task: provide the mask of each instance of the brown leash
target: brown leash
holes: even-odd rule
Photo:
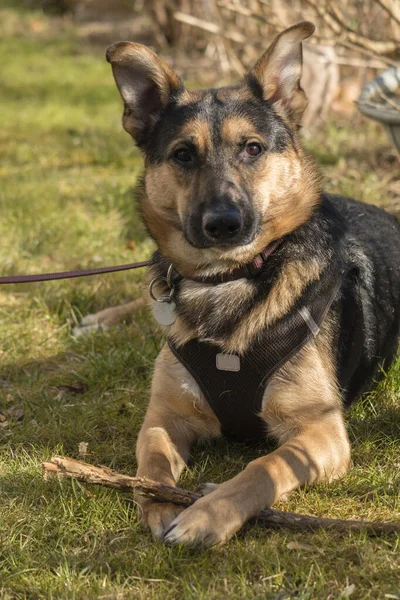
[[[0,285],[40,282],[90,276],[107,273],[123,271],[149,266],[152,261],[142,261],[144,262],[131,263],[113,266],[71,271],[26,275],[6,276],[0,277]],[[248,264],[236,269],[230,273],[221,275],[194,279],[192,280],[206,283],[217,284],[235,280],[241,278],[251,278],[257,275],[261,271],[264,264],[272,253],[278,248],[283,240],[276,240],[270,244]]]
[[[151,261],[144,261],[142,262],[132,263],[107,267],[103,267],[81,270],[61,272],[47,273],[28,275],[21,275],[0,277],[0,285],[5,284],[13,284],[37,282],[56,280],[89,276],[107,273],[129,270],[149,266]]]

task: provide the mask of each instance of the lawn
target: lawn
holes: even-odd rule
[[[112,490],[86,487],[73,482],[43,482],[41,463],[57,452],[79,458],[79,442],[88,442],[87,459],[133,475],[135,471],[134,444],[145,411],[153,361],[162,342],[161,334],[145,309],[136,315],[133,323],[104,333],[74,339],[71,326],[83,315],[146,294],[141,271],[85,279],[0,288],[0,501],[0,597],[5,599],[36,598],[234,599],[400,598],[400,538],[392,537],[368,538],[364,534],[298,533],[251,528],[236,537],[222,549],[194,552],[153,543],[149,534],[142,529],[133,500]],[[0,161],[0,274],[43,272],[129,262],[149,258],[153,247],[135,211],[133,188],[141,169],[141,158],[120,126],[121,105],[102,48],[88,48],[66,24],[60,26],[38,14],[4,8],[0,10],[1,100]],[[400,359],[374,393],[358,404],[347,417],[353,449],[354,470],[341,481],[295,492],[283,509],[324,516],[389,520],[400,519]],[[330,190],[354,195],[366,202],[394,205],[389,193],[398,172],[397,160],[380,126],[353,115],[347,124],[332,122],[307,142],[322,167]],[[243,468],[247,461],[267,451],[222,441],[196,449],[181,484],[191,489],[203,481],[223,481]]]

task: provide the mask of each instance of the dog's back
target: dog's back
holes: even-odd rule
[[[339,381],[346,403],[350,403],[361,393],[370,388],[372,379],[379,375],[379,369],[389,366],[397,353],[400,329],[400,226],[395,218],[377,207],[339,196],[326,194],[326,200],[341,217],[345,223],[346,229],[342,247],[348,262],[354,264],[355,270],[344,284],[340,305],[340,325],[337,343]]]

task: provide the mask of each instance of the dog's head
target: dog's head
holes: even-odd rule
[[[300,84],[302,69],[302,41],[313,33],[314,27],[310,22],[301,22],[280,34],[239,86],[188,92],[179,76],[146,47],[132,42],[118,42],[108,49],[107,56],[124,103],[123,124],[144,154],[146,168],[141,199],[141,211],[146,224],[163,255],[185,274],[198,270],[212,272],[227,270],[250,260],[272,241],[290,233],[309,218],[319,197],[318,179],[309,160],[300,149],[296,135],[307,101]]]

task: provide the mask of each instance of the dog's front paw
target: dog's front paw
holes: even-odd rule
[[[165,544],[178,544],[183,543],[192,546],[214,546],[221,545],[229,539],[239,530],[243,523],[231,509],[229,502],[225,499],[212,498],[213,494],[200,499],[192,506],[188,508],[177,517],[171,524],[164,537]]]
[[[109,326],[106,321],[101,318],[101,314],[106,311],[102,311],[99,313],[89,314],[83,317],[79,325],[73,325],[72,333],[75,338],[79,337],[83,335],[90,335],[94,333],[107,330]]]
[[[209,482],[207,483],[201,484],[197,487],[195,491],[199,493],[203,496],[205,496],[216,490],[219,486],[219,484]]]
[[[153,539],[162,539],[164,535],[174,520],[185,508],[174,504],[149,501],[140,502],[142,513],[142,520],[146,526],[150,529]]]

